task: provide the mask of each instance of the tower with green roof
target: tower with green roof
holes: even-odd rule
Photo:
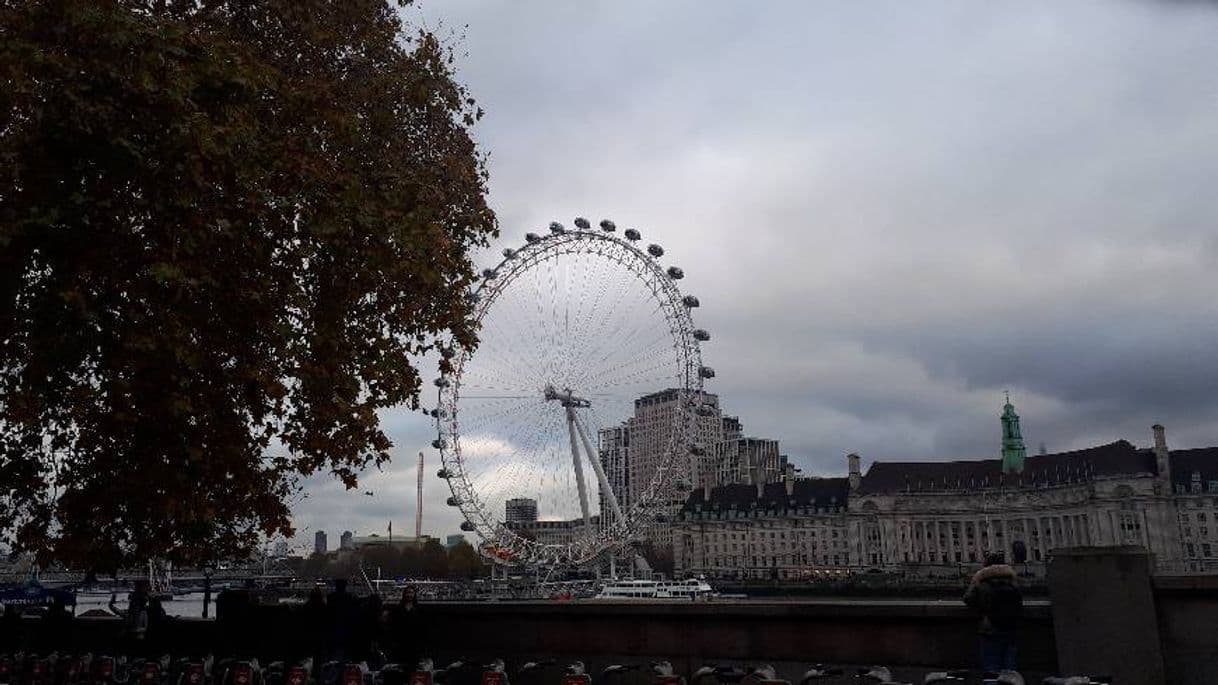
[[[1026,455],[1026,450],[1022,436],[1019,417],[1010,401],[1008,391],[1001,418],[1002,428],[1002,473],[1007,474],[1018,474],[1023,472]]]

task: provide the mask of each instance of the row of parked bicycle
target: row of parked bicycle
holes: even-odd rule
[[[593,685],[593,674],[581,661],[560,666],[555,660],[526,661],[510,673],[502,658],[488,664],[459,660],[438,668],[431,659],[423,659],[412,667],[389,663],[374,669],[365,662],[352,663],[328,661],[315,670],[311,659],[294,662],[275,661],[263,666],[256,659],[170,658],[147,659],[85,654],[0,654],[0,685],[509,685],[509,675],[519,681],[560,685]],[[690,673],[687,681],[667,660],[644,664],[612,664],[596,673],[596,685],[625,685],[624,679],[656,685],[792,685],[792,680],[781,677],[771,665],[744,666],[708,664]],[[833,685],[848,683],[872,685],[913,685],[896,680],[888,668],[877,666],[849,669],[814,663],[794,682],[798,685]],[[1018,672],[983,673],[972,671],[938,671],[924,675],[922,685],[968,685],[973,684],[1026,685]],[[1112,684],[1112,677],[1093,675],[1045,677],[1042,685],[1085,685]]]

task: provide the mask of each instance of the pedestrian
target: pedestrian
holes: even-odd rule
[[[325,595],[321,587],[314,586],[311,590],[308,597],[301,610],[308,637],[306,648],[309,656],[314,666],[315,676],[320,673],[320,668],[327,653],[328,621],[328,613]]]
[[[329,646],[333,660],[341,662],[359,657],[354,653],[357,651],[358,623],[361,617],[358,603],[355,597],[347,592],[347,579],[337,577],[334,581],[334,591],[326,598],[331,632]]]
[[[73,650],[75,639],[73,627],[73,615],[67,608],[66,602],[61,594],[55,592],[44,618],[43,638],[48,641],[47,651]]]
[[[1006,564],[1002,553],[986,554],[985,566],[975,574],[964,596],[964,603],[979,613],[979,633],[982,671],[994,673],[1016,669],[1016,633],[1022,612],[1022,595],[1017,584],[1017,575],[1014,569]]]
[[[420,653],[418,644],[420,629],[420,616],[417,589],[414,585],[408,585],[403,590],[398,603],[389,612],[389,622],[390,641],[393,646],[393,657],[401,663],[412,664],[416,661]]]
[[[127,609],[120,609],[117,605],[117,593],[112,593],[108,606],[111,612],[123,618],[123,630],[122,641],[128,654],[137,655],[144,655],[145,648],[145,641],[148,625],[148,608],[150,584],[147,580],[136,580],[132,593],[128,594]]]
[[[254,618],[254,606],[257,591],[254,579],[246,579],[241,588],[225,588],[216,596],[216,620],[219,628],[220,642],[222,650],[232,655],[251,656],[252,643],[256,641],[257,632],[253,624]]]
[[[169,618],[160,597],[153,596],[148,600],[147,619],[147,629],[145,641],[150,651],[150,656],[154,656],[162,652],[167,641],[165,633]]]

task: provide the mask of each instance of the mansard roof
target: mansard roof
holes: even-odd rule
[[[1191,485],[1193,473],[1198,473],[1201,482],[1207,484],[1211,481],[1218,481],[1218,447],[1202,448],[1170,451],[1171,479],[1174,486],[1183,486],[1187,489]]]
[[[1002,459],[941,462],[874,462],[863,477],[860,486],[860,494],[891,492],[966,490],[1002,487],[1024,487],[1045,484],[1064,484],[1087,481],[1097,477],[1128,475],[1155,475],[1157,471],[1153,450],[1137,448],[1127,441],[1121,440],[1105,445],[1079,450],[1051,454],[1028,456],[1021,474],[1002,474]]]
[[[849,492],[849,482],[847,478],[808,478],[794,481],[793,495],[787,495],[784,483],[769,483],[763,486],[763,496],[758,500],[756,485],[732,484],[712,488],[709,504],[710,509],[729,509],[748,510],[753,508],[774,509],[813,507],[845,506]],[[684,506],[685,511],[695,511],[698,506],[707,507],[704,489],[694,489]]]

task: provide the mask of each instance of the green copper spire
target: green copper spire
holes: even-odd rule
[[[1006,400],[1001,418],[1002,428],[1002,470],[1004,474],[1017,474],[1023,472],[1026,451],[1021,432],[1020,420],[1009,398],[1009,392],[1006,392]]]

